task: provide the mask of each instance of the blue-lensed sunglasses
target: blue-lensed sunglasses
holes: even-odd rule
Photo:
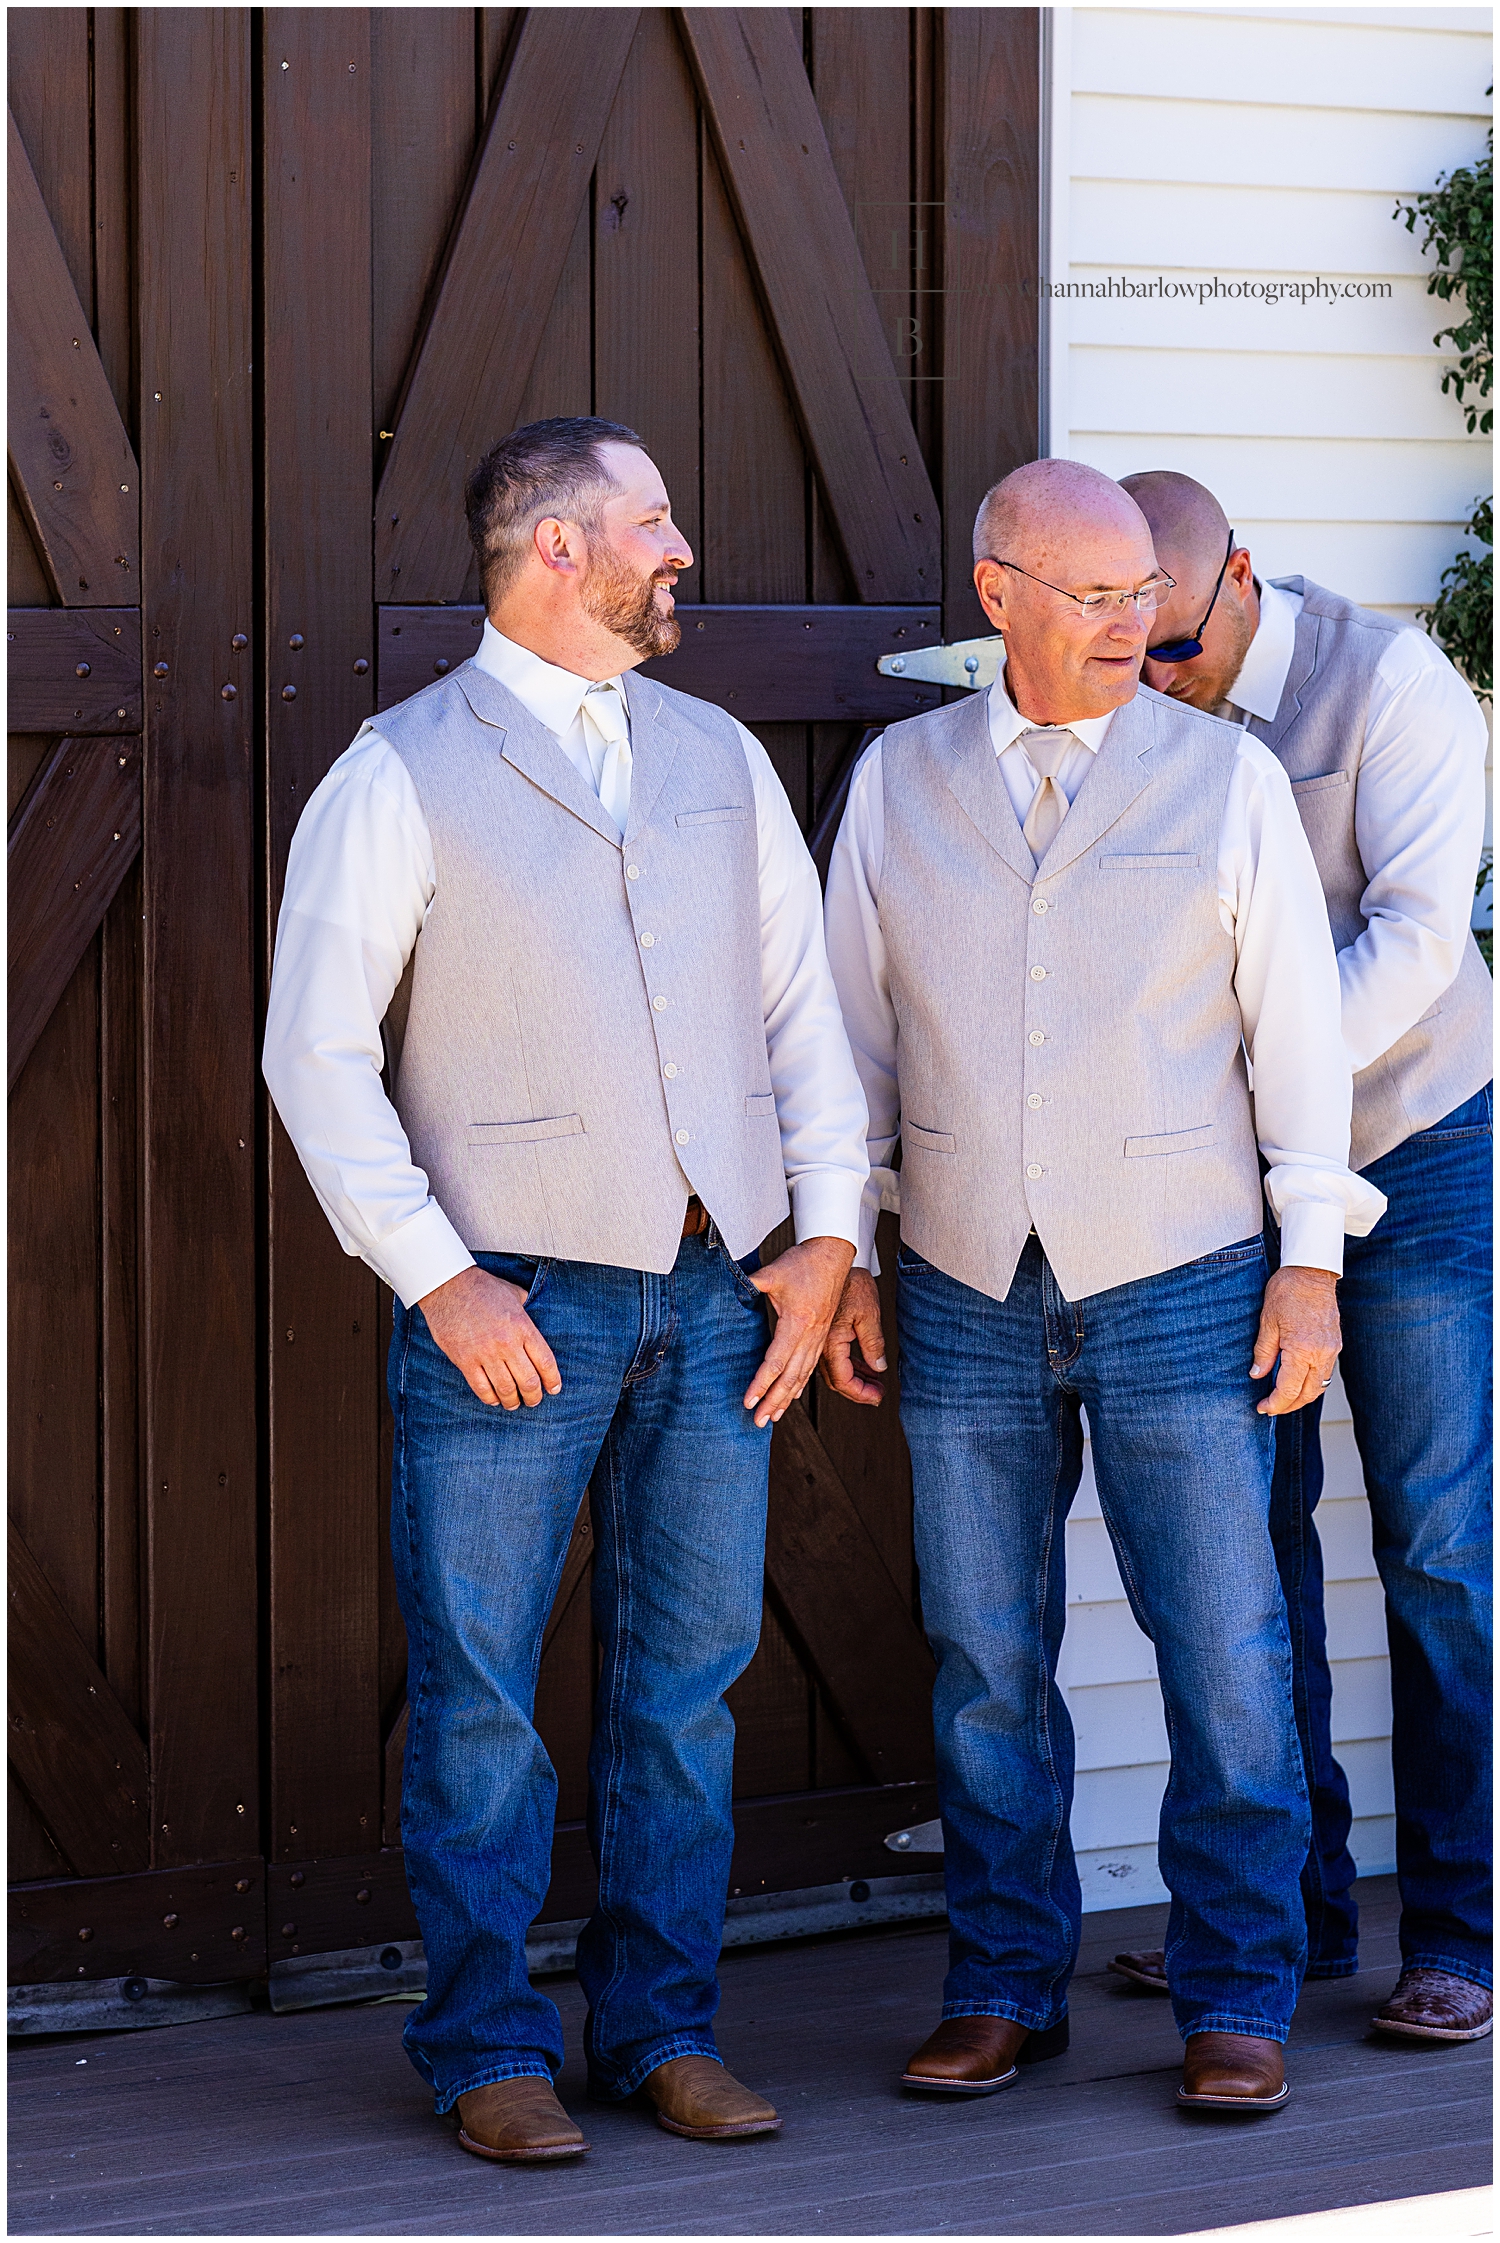
[[[1146,660],[1171,664],[1189,661],[1202,653],[1202,635],[1212,614],[1229,560],[1235,548],[1235,533],[1231,527],[1227,548],[1209,604],[1202,620],[1192,635],[1147,648]]]

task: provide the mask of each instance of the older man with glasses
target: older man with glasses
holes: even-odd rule
[[[1316,871],[1284,772],[1259,741],[1138,686],[1152,615],[1172,590],[1135,502],[1096,470],[1049,460],[1019,470],[988,493],[975,524],[975,587],[1005,643],[1005,666],[990,692],[891,727],[858,766],[830,872],[829,955],[870,1112],[872,1179],[859,1253],[824,1358],[829,1385],[857,1401],[878,1402],[883,1342],[871,1268],[873,1221],[899,1135],[901,1416],[912,1450],[923,1617],[940,1664],[934,1702],[952,1943],[940,2025],[908,2063],[904,2084],[924,2093],[985,2095],[1067,2043],[1066,1992],[1077,1954],[1081,1895],[1069,1840],[1073,1738],[1055,1673],[1064,1624],[1063,1523],[1080,1482],[1086,1408],[1102,1509],[1136,1619],[1155,1643],[1172,1752],[1158,1859],[1173,1896],[1165,1963],[1185,2052],[1182,2103],[1249,2114],[1279,2108],[1288,2096],[1281,2057],[1306,1954],[1299,1886],[1310,1815],[1292,1710],[1290,1644],[1268,1524],[1274,1421],[1328,1384],[1340,1341],[1335,1294],[1345,1231],[1368,1231],[1385,1203],[1347,1168],[1351,1080],[1338,1029],[1338,976]],[[1281,1268],[1266,1281],[1260,1160],[1285,1243]]]

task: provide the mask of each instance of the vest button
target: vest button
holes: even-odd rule
[[[679,1130],[675,1132],[675,1141],[680,1145],[686,1145],[690,1140],[689,1132],[685,1130]]]
[[[640,876],[640,868],[633,864],[626,866],[626,877],[631,880],[637,880]]]
[[[1025,1171],[1027,1178],[1034,1180],[1040,1178],[1044,1173],[1042,1165],[1036,1163],[1029,1163]]]
[[[664,1076],[668,1079],[675,1079],[680,1071],[675,1063],[667,1063],[663,1069]]]
[[[658,1012],[667,1009],[668,1000],[662,995],[656,995],[652,1001],[653,1009]]]
[[[1034,914],[1043,915],[1048,911],[1049,907],[1047,899],[1038,897],[1034,899],[1031,907]]]
[[[1048,977],[1045,969],[1037,965],[1030,968],[1030,978],[1034,981],[1041,981]]]
[[[645,949],[653,947],[656,939],[653,934],[647,932],[640,936],[640,946]]]
[[[1027,1105],[1029,1109],[1038,1110],[1044,1105],[1044,1098],[1039,1094],[1033,1093],[1028,1096]]]
[[[1042,1031],[1031,1031],[1027,1041],[1034,1047],[1038,1047],[1044,1044],[1047,1039]]]

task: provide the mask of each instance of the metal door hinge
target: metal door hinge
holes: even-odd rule
[[[883,675],[975,690],[988,689],[1001,667],[1004,643],[1001,636],[995,635],[939,646],[886,654],[877,659],[877,671]]]

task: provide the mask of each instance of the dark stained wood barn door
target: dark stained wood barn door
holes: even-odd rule
[[[643,433],[699,560],[679,586],[684,644],[660,674],[733,710],[763,739],[808,834],[826,850],[861,741],[937,695],[875,674],[878,654],[980,629],[968,577],[968,529],[985,485],[1036,448],[1037,18],[1033,10],[36,10],[13,13],[12,364],[12,1293],[13,1616],[25,1722],[12,1730],[16,1905],[35,1936],[19,1976],[228,1977],[279,1959],[413,1935],[398,1846],[406,1652],[386,1552],[388,1295],[337,1247],[255,1079],[256,1034],[287,850],[305,799],[363,721],[469,654],[482,619],[460,508],[466,467],[505,428],[550,413],[600,412]],[[927,1654],[912,1575],[909,1476],[892,1403],[876,1415],[812,1395],[776,1435],[762,1648],[731,1696],[738,1725],[736,1890],[777,1890],[890,1871],[885,1832],[933,1813]],[[586,1505],[546,1636],[537,1717],[561,1778],[550,1919],[584,1913],[593,1878],[581,1829],[593,1675]],[[167,1940],[155,1880],[191,1866],[226,1917],[169,1967],[141,1939]],[[67,394],[68,471],[53,476],[41,412]]]

